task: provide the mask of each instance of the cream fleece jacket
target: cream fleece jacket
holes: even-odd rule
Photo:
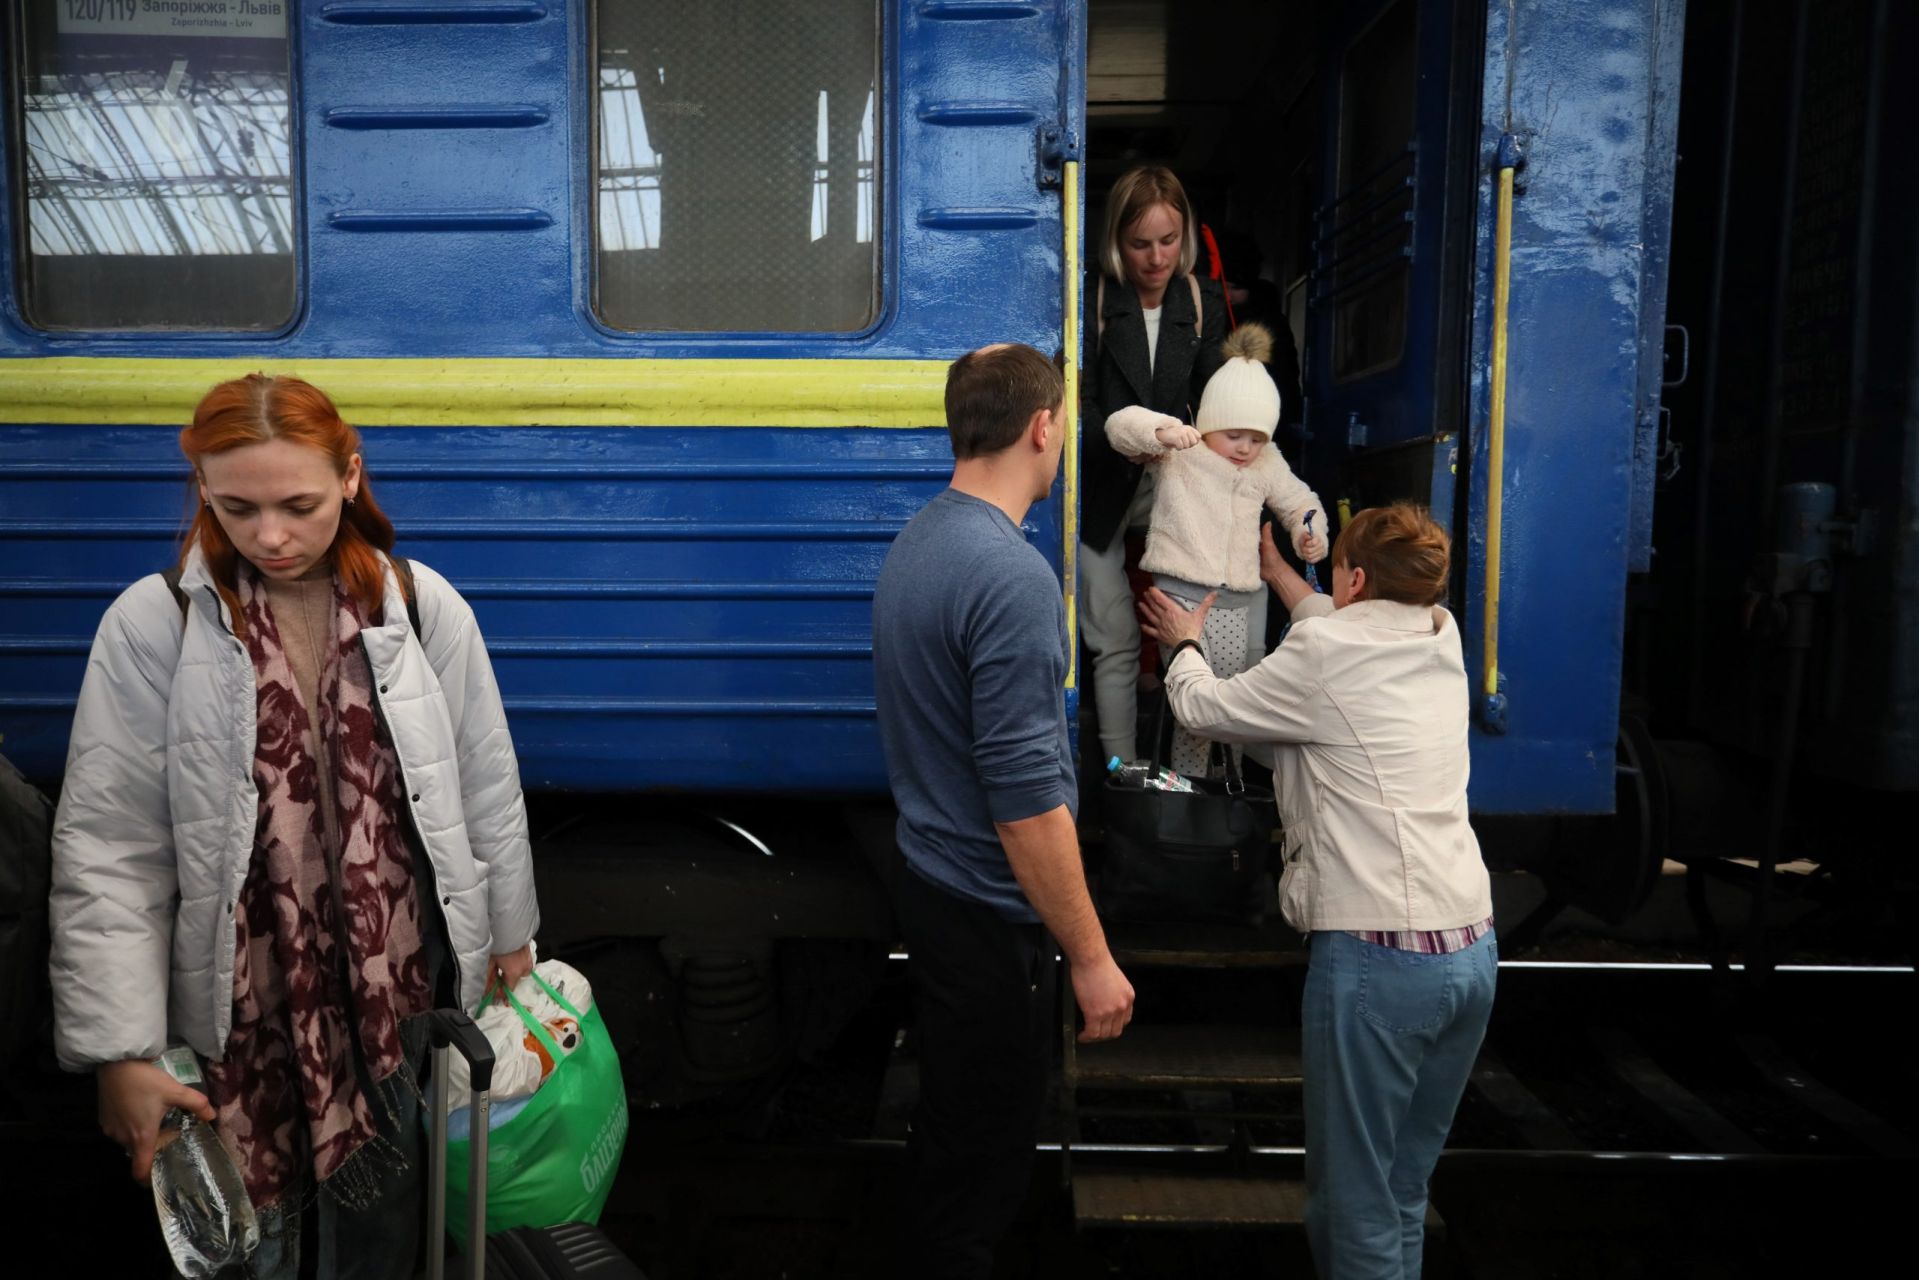
[[[1250,465],[1240,467],[1201,444],[1179,451],[1161,444],[1155,433],[1159,427],[1182,425],[1178,419],[1135,405],[1114,412],[1105,422],[1106,435],[1115,450],[1125,455],[1159,457],[1152,517],[1141,568],[1204,586],[1247,592],[1259,587],[1259,513],[1262,505],[1271,509],[1290,535],[1297,554],[1306,536],[1303,518],[1308,511],[1320,510],[1319,534],[1326,538],[1325,508],[1311,488],[1297,478],[1271,441]]]

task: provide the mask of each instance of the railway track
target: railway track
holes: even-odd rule
[[[1727,1012],[1721,986],[1706,965],[1531,961],[1504,961],[1493,1026],[1435,1179],[1427,1274],[1434,1277],[1743,1276],[1829,1270],[1863,1258],[1900,1214],[1919,1165],[1919,1069],[1894,1037],[1919,981],[1911,971],[1852,966],[1783,967],[1773,980],[1762,1019]],[[1310,1275],[1303,1233],[1303,1147],[1294,1020],[1304,968],[1281,936],[1223,959],[1166,934],[1124,939],[1140,999],[1140,1019],[1119,1043],[1076,1054],[1059,1079],[1028,1208],[1004,1251],[1005,1276]],[[764,1114],[688,1127],[640,1107],[605,1225],[657,1280],[775,1278],[883,1276],[915,1069],[903,964],[894,963],[880,999],[833,1052],[800,1068]],[[154,1255],[148,1196],[126,1182],[120,1157],[91,1130],[91,1091],[71,1077],[41,1105],[15,1107],[1,1127],[17,1178],[10,1192],[61,1238],[77,1274],[141,1274]]]
[[[1845,1223],[1919,1173],[1919,1073],[1881,1033],[1887,1011],[1909,1007],[1919,983],[1910,969],[1831,965],[1784,967],[1773,977],[1762,1017],[1741,1015],[1735,991],[1705,963],[1593,963],[1534,958],[1503,962],[1493,1024],[1437,1174],[1429,1224],[1434,1272],[1476,1275],[1760,1274],[1797,1250],[1822,1263],[1847,1247],[1843,1234],[1815,1239],[1804,1207],[1830,1197],[1829,1219]],[[1139,1019],[1119,1042],[1085,1049],[1062,1033],[1064,1060],[1047,1150],[1079,1236],[1105,1242],[1122,1274],[1159,1274],[1161,1267],[1125,1265],[1155,1250],[1200,1250],[1225,1268],[1303,1262],[1304,1160],[1297,1022],[1303,956],[1276,925],[1261,939],[1174,928],[1116,930],[1115,944],[1139,991]],[[1580,1271],[1581,1258],[1609,1258],[1614,1270]],[[1124,1237],[1149,1233],[1169,1237],[1151,1246]],[[911,1096],[897,1079],[887,1094]]]
[[[1897,1215],[1919,1165],[1918,1070],[1888,1042],[1887,1015],[1911,1006],[1913,972],[1852,966],[1785,967],[1776,975],[1763,1020],[1731,1015],[1708,965],[1560,962],[1506,962],[1492,1031],[1436,1175],[1426,1275],[1497,1280],[1544,1277],[1749,1276],[1825,1270],[1864,1258],[1872,1237]],[[1003,1277],[1311,1275],[1301,1219],[1304,1159],[1294,1020],[1303,968],[1282,938],[1224,961],[1165,933],[1122,939],[1140,997],[1139,1020],[1118,1043],[1076,1053],[1059,1078],[1027,1210],[1001,1254]],[[632,1156],[610,1212],[637,1252],[668,1277],[859,1277],[882,1274],[916,1069],[911,1035],[894,1022],[884,1075],[870,1084],[869,1124],[811,1141],[719,1142],[680,1149],[642,1169]],[[903,972],[890,983],[894,1014],[905,1013]]]

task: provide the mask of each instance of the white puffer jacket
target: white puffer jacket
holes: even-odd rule
[[[235,933],[231,917],[252,857],[258,797],[252,781],[257,687],[252,663],[196,549],[180,580],[190,605],[185,618],[160,574],[133,583],[109,608],[97,632],[80,694],[53,836],[52,962],[56,1052],[63,1066],[76,1071],[127,1058],[150,1058],[180,1040],[210,1059],[222,1058],[231,1026]],[[403,775],[412,821],[432,866],[464,1008],[481,1002],[489,955],[516,951],[534,937],[538,916],[519,773],[493,672],[471,609],[440,575],[413,563],[421,635],[415,638],[397,582],[388,573],[383,624],[360,633]]]
[[[1201,443],[1183,450],[1171,450],[1156,438],[1159,426],[1180,426],[1179,420],[1138,405],[1112,413],[1104,425],[1109,441],[1120,454],[1159,458],[1150,525],[1140,567],[1205,587],[1243,592],[1259,589],[1259,527],[1261,506],[1270,508],[1290,535],[1297,554],[1306,535],[1303,518],[1308,511],[1321,510],[1319,528],[1322,534],[1328,526],[1317,494],[1296,476],[1270,440],[1252,462],[1241,468]]]

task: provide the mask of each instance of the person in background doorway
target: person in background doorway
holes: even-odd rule
[[[1297,345],[1277,286],[1262,276],[1263,261],[1254,238],[1243,233],[1229,231],[1218,236],[1225,293],[1235,325],[1260,324],[1272,333],[1274,342],[1264,366],[1281,394],[1280,428],[1274,439],[1285,452],[1299,460],[1301,443],[1296,430],[1302,419],[1302,374]]]

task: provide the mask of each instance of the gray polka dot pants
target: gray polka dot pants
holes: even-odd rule
[[[1234,592],[1221,589],[1204,622],[1202,640],[1208,663],[1215,675],[1224,680],[1249,669],[1250,664],[1249,613],[1260,592]],[[1175,725],[1171,737],[1171,754],[1168,763],[1174,771],[1192,777],[1223,776],[1224,767],[1211,761],[1212,742]],[[1212,589],[1162,575],[1156,575],[1155,586],[1191,612]],[[1237,748],[1227,748],[1233,751],[1237,766],[1242,754]],[[1169,651],[1162,645],[1162,659]]]

